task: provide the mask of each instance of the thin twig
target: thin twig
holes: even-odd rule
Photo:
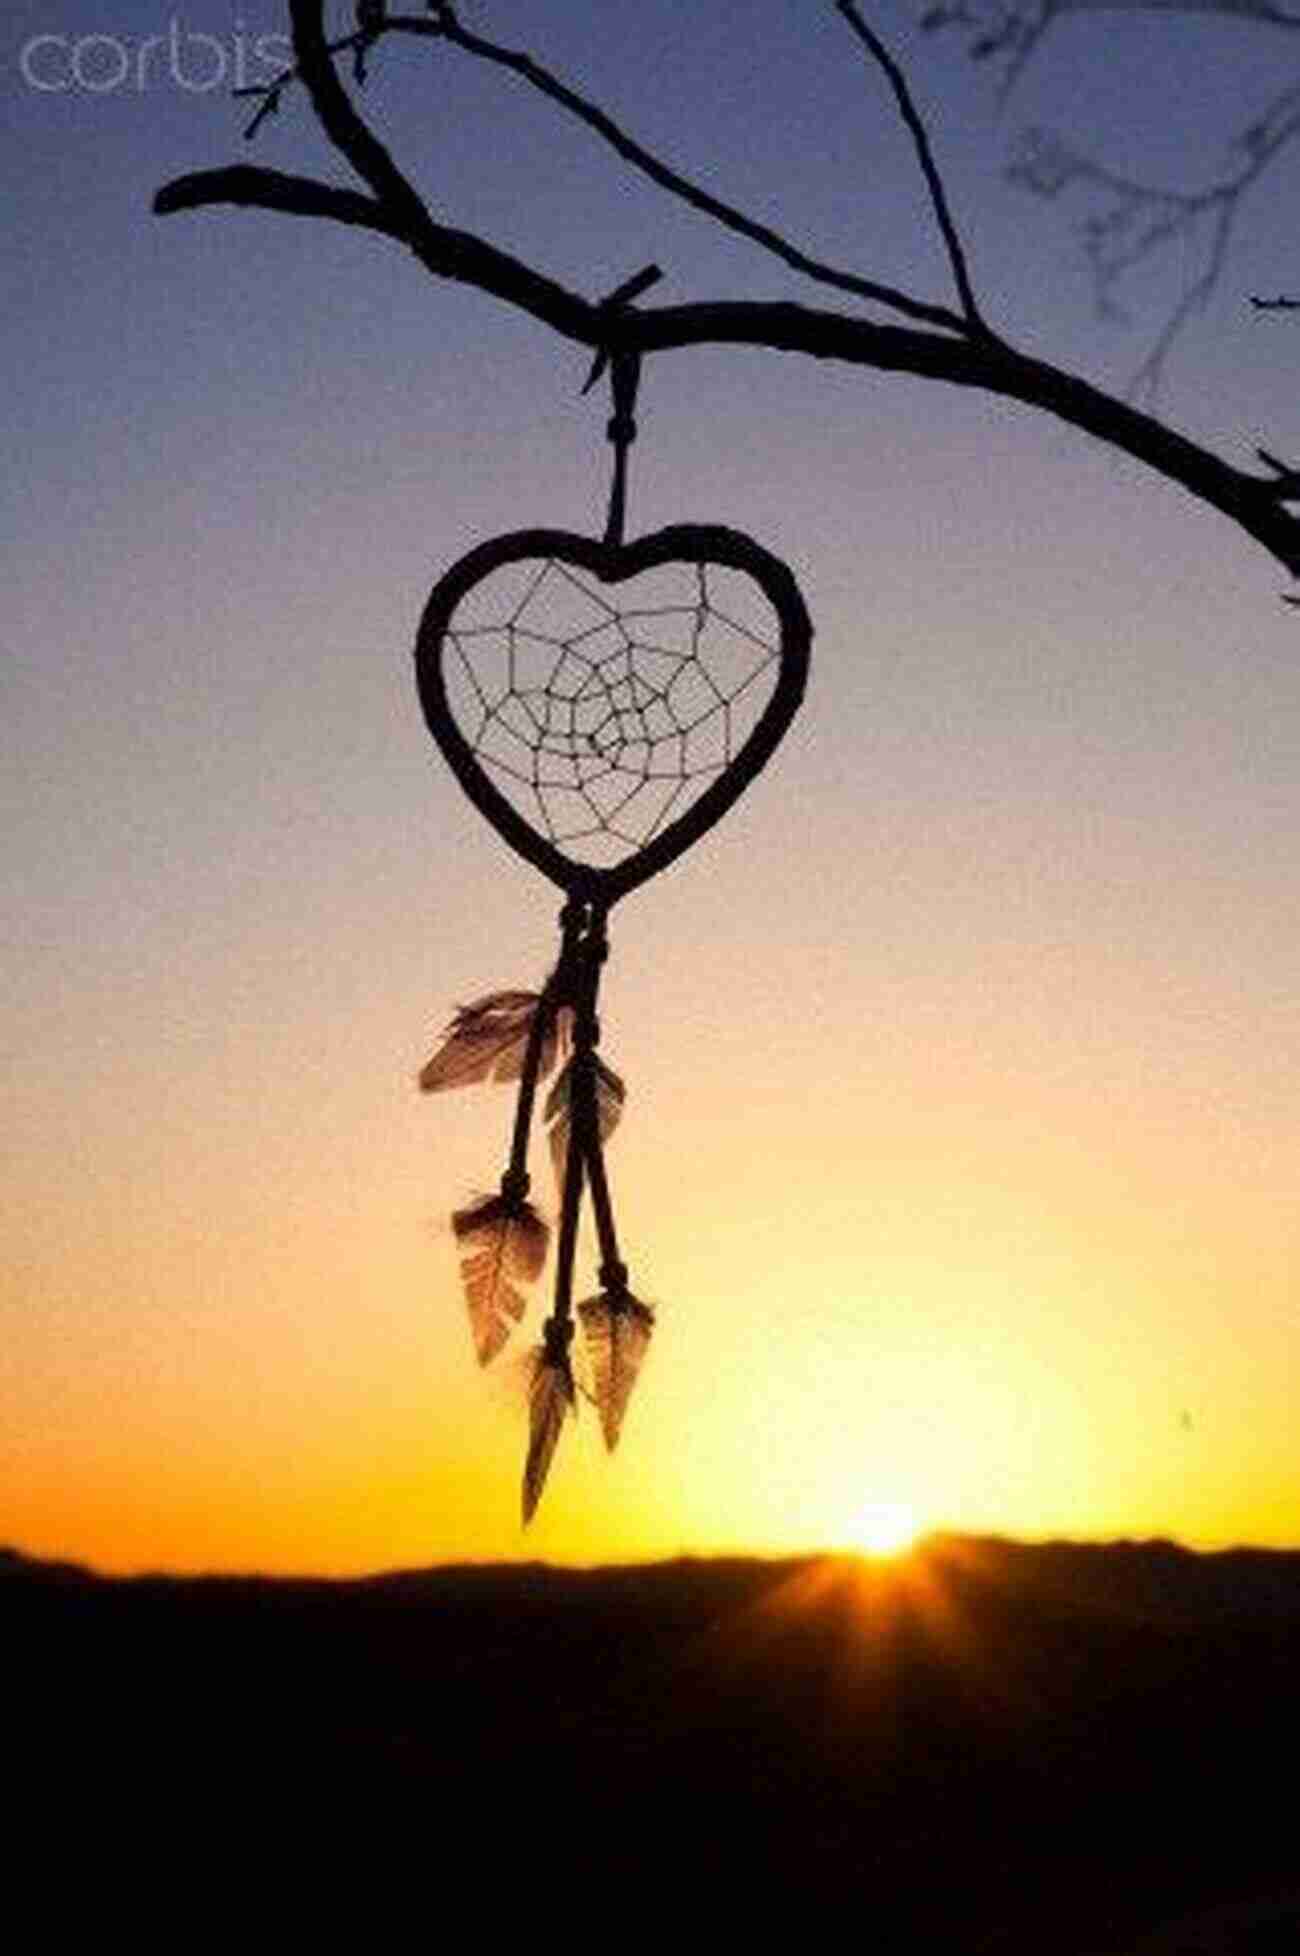
[[[951,212],[945,190],[923,122],[917,109],[902,69],[876,33],[863,18],[854,0],[833,0],[837,10],[866,47],[890,85],[900,115],[911,136],[936,219],[942,235],[968,328],[989,336],[991,330],[983,318],[975,296],[963,248]]]
[[[1082,225],[1098,313],[1104,316],[1118,312],[1115,296],[1126,274],[1173,242],[1191,245],[1207,237],[1201,268],[1186,284],[1134,379],[1130,391],[1150,404],[1156,400],[1171,347],[1192,316],[1204,307],[1220,284],[1238,217],[1247,194],[1286,147],[1300,138],[1300,87],[1293,83],[1279,92],[1262,115],[1236,136],[1230,153],[1243,159],[1230,171],[1201,191],[1165,189],[1107,169],[1048,130],[1029,130],[1022,138],[1008,168],[1008,179],[1042,197],[1054,199],[1072,186],[1103,200]]]
[[[1134,396],[1150,405],[1157,402],[1167,359],[1176,339],[1193,315],[1207,306],[1219,281],[1228,252],[1235,215],[1235,204],[1228,198],[1216,205],[1209,252],[1202,273],[1186,286],[1160,333],[1134,376],[1131,386]]]
[[[1275,480],[1271,486],[1274,496],[1280,501],[1295,500],[1300,497],[1300,470],[1285,463],[1263,447],[1256,447],[1256,453],[1261,462],[1274,473]]]
[[[446,40],[473,56],[511,71],[588,126],[620,156],[657,185],[738,235],[760,246],[794,270],[815,281],[886,306],[911,318],[964,333],[970,322],[946,306],[919,300],[892,286],[854,274],[812,258],[778,232],[723,201],[667,165],[628,135],[609,115],[554,76],[526,53],[509,49],[464,29],[449,6],[442,6],[434,20],[387,17],[384,31]]]
[[[303,80],[300,65],[290,64],[268,83],[246,85],[234,88],[231,92],[234,99],[263,97],[257,110],[243,132],[244,140],[253,140],[265,119],[278,112],[284,90]],[[324,44],[329,55],[352,51],[356,63],[363,64],[366,52],[372,47],[377,36],[373,28],[358,30]],[[364,64],[355,69],[357,80],[365,82]]]

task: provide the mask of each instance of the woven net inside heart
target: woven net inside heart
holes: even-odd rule
[[[771,698],[779,669],[781,633],[777,614],[751,576],[724,565],[672,561],[614,585],[559,559],[507,563],[480,581],[461,600],[444,633],[443,669],[451,714],[479,764],[522,816],[574,861],[610,867],[645,847],[734,762]]]

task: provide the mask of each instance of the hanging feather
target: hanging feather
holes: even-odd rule
[[[522,1487],[522,1518],[527,1526],[537,1509],[564,1423],[575,1404],[575,1389],[567,1351],[573,1326],[550,1319],[544,1327],[544,1344],[534,1353],[529,1398],[530,1434]]]
[[[481,1197],[452,1216],[452,1226],[461,1251],[461,1277],[479,1364],[487,1365],[507,1341],[512,1321],[521,1320],[526,1304],[518,1285],[535,1283],[544,1266],[550,1229],[523,1195],[499,1194]]]
[[[557,1078],[547,1098],[544,1113],[557,1183],[563,1185],[572,1119],[572,1096],[575,1059],[570,1059]],[[626,1088],[622,1079],[593,1054],[592,1059],[595,1069],[597,1122],[600,1142],[603,1146],[618,1125],[626,1098]]]
[[[418,1074],[420,1089],[433,1092],[488,1080],[507,1082],[521,1079],[529,1034],[540,995],[525,991],[506,991],[487,995],[469,1005],[458,1007],[443,1041]],[[561,1046],[567,1043],[569,1014],[565,1008],[552,1013],[542,1044],[537,1077],[542,1078],[549,1074]]]
[[[592,1395],[596,1404],[607,1451],[615,1450],[628,1404],[646,1353],[654,1323],[654,1311],[625,1289],[608,1288],[578,1305],[592,1377]]]

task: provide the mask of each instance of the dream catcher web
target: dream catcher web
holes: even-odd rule
[[[705,563],[671,565],[647,575],[657,589],[638,592],[638,605],[621,607],[595,581],[558,559],[522,566],[523,578],[500,575],[475,591],[473,612],[483,623],[462,622],[463,606],[445,636],[452,658],[447,695],[475,758],[549,841],[594,863],[612,862],[651,841],[693,793],[693,784],[726,771],[751,731],[763,702],[758,682],[780,653],[774,622],[744,589],[741,573]]]
[[[536,1510],[563,1428],[578,1403],[573,1344],[580,1326],[588,1396],[595,1404],[606,1447],[615,1448],[654,1327],[654,1310],[633,1292],[617,1232],[604,1152],[626,1104],[625,1084],[600,1055],[599,989],[613,904],[675,860],[719,820],[769,760],[803,698],[812,631],[806,608],[789,568],[743,533],[719,526],[677,525],[627,544],[621,533],[638,363],[616,355],[612,363],[614,478],[604,539],[545,529],[516,532],[479,544],[440,578],[426,605],[416,644],[417,681],[427,725],[467,796],[517,853],[564,891],[558,960],[541,989],[493,992],[458,1010],[419,1080],[430,1093],[488,1080],[517,1087],[509,1156],[498,1187],[453,1214],[465,1300],[479,1363],[491,1363],[526,1313],[528,1293],[544,1272],[552,1230],[531,1198],[529,1153],[542,1082],[551,1082],[539,1113],[550,1147],[559,1208],[552,1310],[529,1357],[529,1437],[521,1495],[525,1524]],[[597,1290],[574,1304],[575,1262],[583,1197],[590,1203],[598,1249]]]

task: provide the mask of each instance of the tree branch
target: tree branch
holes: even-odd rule
[[[600,108],[566,85],[525,52],[508,49],[462,27],[450,4],[431,0],[432,18],[378,14],[368,28],[328,42],[322,32],[313,53],[313,70],[321,53],[331,57],[350,50],[358,60],[387,34],[444,41],[479,59],[507,69],[589,127],[620,156],[665,191],[773,255],[805,277],[895,310],[910,318],[961,332],[978,323],[977,314],[964,318],[943,305],[922,301],[904,291],[812,258],[777,231],[728,204],[667,165],[633,139]],[[267,117],[277,111],[285,88],[309,78],[301,62],[284,70],[269,84],[234,92],[263,98],[244,134],[253,137]],[[366,127],[353,109],[354,120],[361,129]]]
[[[1169,190],[1109,171],[1048,130],[1033,129],[1021,136],[1008,164],[1008,179],[1042,196],[1055,197],[1069,185],[1082,186],[1099,204],[1084,220],[1082,229],[1099,314],[1116,314],[1115,295],[1127,271],[1174,242],[1201,252],[1201,268],[1185,279],[1168,317],[1132,381],[1133,392],[1150,403],[1157,398],[1170,350],[1191,318],[1205,306],[1220,283],[1240,207],[1258,178],[1300,134],[1300,89],[1294,82],[1280,89],[1263,113],[1239,131],[1228,152],[1235,164],[1203,191]],[[1065,15],[1089,12],[1221,15],[1268,27],[1300,29],[1300,13],[1288,13],[1270,0],[939,0],[921,16],[923,32],[955,26],[971,31],[971,59],[1003,58],[1005,62],[1001,92],[1004,97],[1050,28]]]
[[[941,232],[968,328],[983,333],[989,332],[976,300],[963,248],[951,212],[942,179],[934,159],[927,132],[913,100],[904,73],[876,33],[863,18],[854,0],[833,0],[837,9],[885,76],[894,95],[899,114],[911,136],[938,226]]]
[[[1260,477],[1235,468],[1139,409],[950,315],[939,330],[881,324],[845,313],[781,302],[715,302],[644,310],[630,303],[613,307],[590,301],[483,239],[438,223],[349,102],[335,73],[321,26],[323,0],[291,0],[297,68],[327,134],[368,185],[373,195],[248,165],[187,175],[160,189],[154,207],[161,214],[222,204],[258,207],[370,229],[403,243],[432,274],[476,287],[526,313],[573,343],[609,355],[638,355],[720,344],[761,347],[976,388],[1037,408],[1132,456],[1229,518],[1295,575],[1300,575],[1300,519],[1283,506],[1295,493],[1293,473],[1262,454],[1270,473]]]
[[[971,31],[969,53],[976,62],[1002,57],[1006,63],[998,94],[1004,101],[1051,27],[1064,16],[1086,12],[1164,12],[1221,15],[1284,29],[1300,29],[1300,17],[1267,0],[935,0],[920,17],[923,32],[955,27]]]
[[[433,222],[424,202],[353,105],[339,80],[323,26],[324,0],[289,0],[292,35],[298,73],[307,89],[316,116],[328,138],[412,237]]]
[[[1191,243],[1207,225],[1209,234],[1200,271],[1190,278],[1134,380],[1134,389],[1150,402],[1156,397],[1169,349],[1191,316],[1204,306],[1219,284],[1242,200],[1283,149],[1300,137],[1300,88],[1292,84],[1277,94],[1264,113],[1239,133],[1231,147],[1241,160],[1237,167],[1202,191],[1164,190],[1106,170],[1047,131],[1031,130],[1022,138],[1007,170],[1008,179],[1042,197],[1053,198],[1075,186],[1105,201],[1084,222],[1083,233],[1098,309],[1103,314],[1117,312],[1114,296],[1126,273],[1173,242]]]
[[[344,223],[372,229],[393,237],[398,235],[380,202],[364,194],[293,174],[242,164],[219,169],[191,173],[169,182],[156,193],[152,208],[158,216],[220,204],[263,208],[297,215],[331,218]]]
[[[431,218],[415,224],[380,200],[352,190],[285,173],[238,164],[224,169],[192,173],[170,182],[156,193],[152,209],[159,215],[223,205],[269,209],[296,216],[331,218],[346,224],[370,229],[404,244],[432,275],[468,284],[525,311],[566,338],[591,347],[605,344],[604,316],[596,306],[525,263],[471,233],[436,224]]]
[[[246,141],[254,138],[267,118],[277,113],[285,89],[302,79],[299,69],[291,64],[269,83],[234,87],[231,94],[236,98],[261,98],[259,106],[243,133]],[[365,81],[367,56],[376,36],[375,27],[369,25],[327,43],[327,51],[332,56],[345,51],[351,51],[354,59],[354,77],[359,83]]]
[[[628,316],[621,342],[645,354],[699,344],[749,344],[908,374],[989,392],[1040,409],[1137,459],[1225,515],[1295,575],[1300,576],[1300,521],[1281,507],[1276,476],[1262,477],[1236,468],[1142,410],[1049,363],[1024,354],[1001,340],[960,342],[944,336],[854,319],[840,314],[783,303],[721,302],[633,312]]]
[[[851,273],[812,258],[779,233],[717,197],[661,161],[631,137],[601,109],[562,82],[526,53],[508,49],[463,28],[450,6],[443,5],[435,21],[414,20],[399,16],[386,19],[385,32],[441,38],[482,60],[508,70],[582,122],[623,159],[656,185],[737,235],[755,243],[794,270],[815,281],[893,309],[911,318],[964,333],[972,322],[943,305],[926,302],[889,285]]]

